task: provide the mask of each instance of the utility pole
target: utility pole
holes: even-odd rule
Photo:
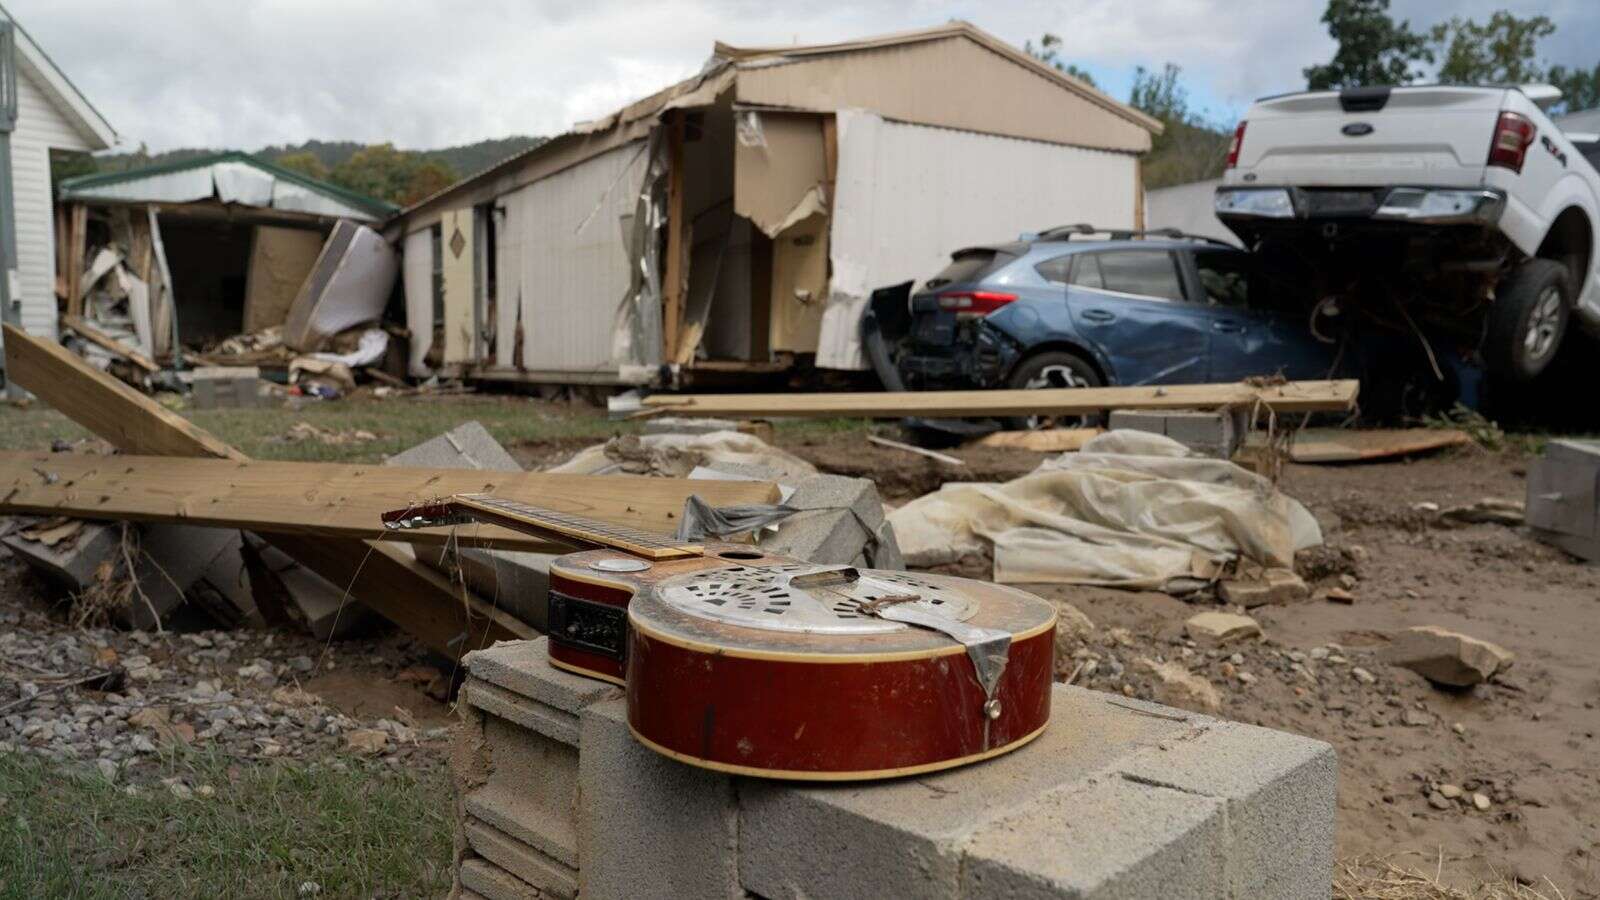
[[[0,22],[0,321],[17,327],[21,327],[14,201],[11,159],[11,135],[15,128],[18,114],[17,70],[15,56],[15,25],[8,19]],[[22,392],[6,378],[6,393],[11,400],[23,396]],[[4,359],[0,356],[0,370],[4,369]]]

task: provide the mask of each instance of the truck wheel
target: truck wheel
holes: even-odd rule
[[[1549,365],[1560,345],[1567,326],[1571,297],[1571,288],[1566,267],[1552,260],[1530,259],[1519,266],[1497,286],[1495,299],[1490,309],[1484,354],[1488,368],[1492,373],[1520,382],[1531,381]]]
[[[1012,389],[1031,389],[1097,387],[1102,385],[1103,381],[1093,366],[1076,354],[1064,351],[1047,351],[1025,359],[1013,372],[1006,385]],[[1062,418],[1037,415],[1022,417],[1007,417],[1002,420],[1009,430],[1035,430],[1047,427],[1084,427],[1095,421],[1098,416],[1077,416]]]

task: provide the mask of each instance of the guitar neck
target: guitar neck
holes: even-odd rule
[[[480,494],[457,494],[447,499],[385,513],[382,517],[385,527],[399,529],[483,522],[577,546],[611,548],[653,560],[672,559],[704,555],[703,545],[675,541],[670,536],[600,521],[578,515],[557,512],[517,501]]]

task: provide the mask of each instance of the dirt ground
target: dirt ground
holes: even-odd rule
[[[1184,640],[1182,623],[1215,602],[1187,603],[1164,594],[1054,585],[1032,586],[1042,596],[1068,601],[1096,624],[1095,634],[1059,670],[1087,687],[1163,699],[1140,660],[1178,660],[1221,692],[1221,716],[1315,737],[1334,745],[1340,761],[1338,856],[1409,854],[1408,864],[1429,868],[1441,856],[1459,884],[1508,876],[1568,898],[1600,896],[1600,742],[1600,566],[1586,566],[1539,542],[1526,529],[1494,525],[1447,526],[1419,503],[1448,507],[1490,497],[1522,500],[1528,456],[1467,449],[1404,462],[1339,466],[1289,466],[1281,486],[1315,513],[1331,551],[1303,555],[1301,572],[1313,589],[1308,601],[1250,610],[1266,632],[1263,641],[1208,651]],[[1045,456],[1027,451],[960,448],[948,451],[969,463],[959,468],[866,442],[863,428],[778,428],[775,443],[830,472],[874,479],[887,503],[900,504],[952,480],[1004,480],[1031,471]],[[303,685],[345,716],[368,722],[404,705],[424,730],[448,722],[449,708],[399,676],[423,660],[405,642],[391,635],[341,642],[338,652],[361,663],[313,673]],[[1497,643],[1517,654],[1514,666],[1488,684],[1460,692],[1443,692],[1412,672],[1378,663],[1375,654],[1398,628],[1434,624]],[[509,441],[512,454],[530,468],[555,463],[594,441],[596,428]],[[0,567],[0,599],[37,584],[14,564]],[[1324,599],[1342,576],[1357,599],[1347,606]],[[988,577],[988,561],[972,558],[953,568],[967,576]],[[1436,806],[1441,785],[1460,786],[1464,799]],[[443,755],[442,743],[422,741],[423,752]],[[28,602],[33,611],[15,622],[37,621],[42,606]],[[1472,804],[1475,792],[1486,797],[1487,811]],[[598,417],[578,408],[561,416]]]
[[[1567,897],[1600,897],[1600,607],[1600,566],[1585,565],[1535,539],[1526,529],[1497,525],[1443,526],[1420,503],[1446,508],[1491,497],[1522,500],[1528,458],[1516,452],[1491,453],[1474,448],[1407,461],[1341,466],[1288,466],[1280,486],[1317,516],[1331,553],[1311,555],[1299,568],[1313,589],[1307,602],[1250,610],[1266,632],[1261,644],[1231,647],[1191,668],[1221,690],[1223,717],[1316,737],[1335,746],[1340,762],[1338,855],[1344,857],[1401,853],[1429,869],[1441,853],[1462,882],[1508,876],[1548,890],[1547,878]],[[889,503],[908,501],[948,480],[1000,480],[1029,472],[1044,455],[1020,451],[955,449],[968,466],[954,467],[866,443],[859,434],[810,435],[793,442],[778,442],[827,471],[874,479]],[[1043,596],[1068,600],[1103,630],[1126,629],[1095,655],[1116,660],[1079,684],[1111,690],[1124,683],[1145,694],[1131,664],[1136,658],[1183,654],[1183,622],[1211,604],[1190,604],[1159,593],[1054,585],[1026,586]],[[1517,655],[1510,671],[1469,691],[1445,692],[1409,670],[1383,665],[1372,657],[1395,630],[1428,623],[1497,643]],[[1442,810],[1430,806],[1429,793],[1440,784],[1489,797],[1489,811],[1459,801]],[[1355,604],[1345,605],[1322,598],[1341,573],[1355,577]],[[959,573],[986,578],[987,560],[967,560]],[[1376,678],[1370,686],[1350,673],[1358,666]],[[1259,676],[1247,684],[1237,678],[1241,670]]]

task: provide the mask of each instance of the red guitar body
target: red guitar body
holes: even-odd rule
[[[1055,610],[1031,595],[995,585],[942,576],[866,570],[861,575],[921,589],[977,594],[983,601],[969,622],[977,626],[1012,630],[1005,663],[992,696],[983,688],[965,646],[938,632],[913,627],[868,634],[766,632],[700,616],[662,600],[661,588],[675,582],[729,584],[728,577],[776,575],[781,568],[820,568],[753,552],[749,546],[723,545],[698,558],[656,562],[648,570],[632,573],[601,572],[593,566],[628,556],[613,550],[593,550],[562,557],[551,564],[550,660],[556,666],[623,685],[627,691],[630,728],[642,743],[683,762],[732,773],[797,779],[844,780],[906,775],[956,766],[1015,749],[1038,735],[1048,722],[1053,665]],[[720,559],[717,552],[739,554],[736,560]]]
[[[551,565],[548,616],[550,662],[555,666],[624,686],[631,730],[639,741],[665,755],[693,765],[738,774],[794,779],[843,780],[911,775],[976,761],[1018,748],[1042,732],[1049,720],[1056,609],[1035,596],[1003,586],[947,576],[824,566],[767,554],[743,544],[691,544],[491,497],[462,495],[384,515],[388,528],[412,528],[482,520],[598,547],[557,558]]]

